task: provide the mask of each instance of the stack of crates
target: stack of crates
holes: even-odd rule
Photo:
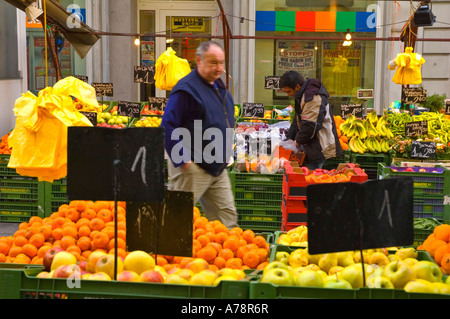
[[[301,225],[307,225],[307,186],[312,183],[307,181],[302,169],[296,162],[290,162],[285,165],[285,169],[283,177],[282,212],[282,230],[288,231]],[[361,183],[367,181],[368,177],[364,170],[351,163],[342,163],[336,168],[339,170],[351,170],[353,174],[350,179],[350,182],[354,182]]]
[[[359,154],[361,153],[355,153],[351,152],[350,163],[358,164],[362,168],[366,171],[369,179],[376,179],[378,171],[378,165],[380,164],[389,165],[391,161],[391,155],[387,153],[379,153],[375,154],[369,153]]]
[[[413,178],[414,200],[413,218],[433,218],[442,223],[450,224],[450,170],[442,166],[412,167],[407,167],[387,166],[381,163],[378,165],[378,173],[379,179],[409,177]],[[425,239],[421,231],[414,230],[414,239],[415,243],[420,243]]]
[[[37,178],[18,175],[15,169],[8,168],[8,164],[10,159],[10,154],[0,154],[0,222],[20,222],[27,221],[33,216],[45,217],[45,188],[43,184],[39,182]]]
[[[69,204],[69,201],[67,197],[67,182],[66,178],[61,178],[63,179],[55,180],[51,183],[47,182],[42,182],[45,186],[45,208],[46,214],[50,215],[54,212],[57,212],[60,206],[64,204]]]
[[[238,215],[238,223],[241,228],[246,229],[250,229],[260,231],[276,231],[281,229],[281,222],[282,218],[281,214],[282,188],[283,174],[270,174],[244,173],[229,170],[229,174]]]

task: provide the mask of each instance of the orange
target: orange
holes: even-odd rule
[[[187,264],[193,260],[194,260],[194,258],[188,257],[181,257],[179,261],[180,268],[185,268]]]
[[[202,247],[204,247],[210,242],[210,238],[206,235],[201,235],[196,238],[202,245]]]
[[[108,235],[108,238],[111,239],[114,237],[115,237],[115,228],[113,227],[105,227],[100,231]]]
[[[260,257],[258,253],[254,250],[251,250],[244,254],[243,259],[242,257],[243,264],[248,266],[249,268],[254,269],[257,267],[260,262]]]
[[[206,246],[197,251],[196,256],[199,258],[201,258],[207,261],[208,263],[214,260],[215,257],[216,259],[217,253],[217,252],[215,248],[211,246]]]
[[[201,228],[205,228],[206,224],[208,223],[208,219],[206,217],[202,216],[201,216],[195,220],[194,225],[194,229]]]
[[[435,251],[434,255],[434,259],[436,262],[436,263],[440,265],[441,261],[442,258],[445,253],[450,252],[450,244],[445,244],[447,245],[442,245],[438,247]]]
[[[86,261],[89,257],[89,255],[93,252],[90,250],[84,250],[83,252],[82,250],[81,257],[84,258]]]
[[[228,238],[228,234],[225,232],[217,232],[214,237],[214,240],[215,242],[220,244],[223,245],[224,241]]]
[[[37,216],[33,216],[28,220],[28,224],[31,225],[35,222],[41,223],[42,225],[42,221],[43,221],[41,217]]]
[[[125,249],[119,248],[118,249],[117,255],[120,257],[125,258],[127,255],[127,251]],[[115,249],[113,248],[107,253],[111,254],[115,254]]]
[[[109,202],[107,201],[95,201],[92,207],[92,209],[94,209],[96,213],[101,209],[105,208],[109,208]]]
[[[107,209],[101,209],[97,214],[97,218],[98,218],[102,219],[105,223],[113,220],[113,212],[111,210]]]
[[[240,242],[238,237],[234,235],[230,235],[222,244],[223,248],[227,248],[235,252],[237,251],[240,245]]]
[[[263,236],[259,235],[258,235],[254,237],[253,242],[254,243],[260,248],[265,248],[266,246],[266,240]]]
[[[29,243],[33,245],[37,248],[40,248],[43,244],[45,241],[45,236],[41,233],[37,233],[33,235],[32,235],[29,240]]]
[[[450,225],[448,224],[442,224],[437,226],[436,226],[433,232],[436,238],[436,239],[448,242],[450,241]]]
[[[199,229],[195,229],[193,232],[194,239],[195,238],[196,238],[201,235],[204,235],[206,232],[207,231],[203,228],[197,228]]]
[[[234,253],[231,249],[227,248],[223,248],[218,254],[218,256],[224,258],[226,261],[231,258],[234,258]]]
[[[441,268],[445,274],[450,275],[450,253],[447,253],[442,257],[441,262]]]
[[[76,208],[78,212],[83,212],[88,206],[86,201],[78,201],[75,206],[75,208]]]
[[[158,255],[156,257],[156,264],[160,266],[163,266],[168,263],[167,259],[164,256]]]
[[[75,208],[69,208],[65,213],[65,217],[70,219],[71,221],[76,222],[80,217],[80,212]]]
[[[225,266],[226,268],[239,269],[242,267],[243,263],[241,258],[237,258],[235,257],[227,260]]]
[[[76,239],[72,236],[65,235],[67,236],[63,236],[60,240],[61,247],[64,249],[66,249],[71,246],[76,244]]]
[[[10,248],[9,255],[11,257],[15,257],[19,254],[22,253],[22,247],[18,246],[13,246]]]
[[[218,233],[223,232],[227,234],[229,234],[229,230],[224,224],[220,223],[217,224],[213,226],[214,228],[215,233]]]
[[[5,263],[7,259],[5,254],[4,253],[0,253],[0,263]]]
[[[39,232],[39,227],[37,226],[32,226],[34,227],[30,227],[26,229],[26,235],[25,235],[28,239],[34,234]]]
[[[200,249],[202,248],[202,244],[196,239],[193,239],[193,253],[194,253]]]
[[[447,242],[437,239],[432,242],[427,250],[432,258],[433,257],[434,257],[435,252],[437,248],[443,245],[446,245],[447,243]]]
[[[213,264],[214,265],[219,269],[221,269],[225,267],[226,261],[223,257],[218,256],[214,259]]]
[[[258,265],[256,269],[258,270],[262,270],[267,266],[269,262],[265,261],[267,262],[263,262]]]
[[[18,229],[25,229],[29,226],[28,222],[21,222],[18,227]]]
[[[122,239],[126,240],[126,231],[122,229],[119,229],[118,232],[117,236],[118,238],[122,238]]]
[[[424,249],[428,251],[429,250],[429,246],[435,239],[436,241],[436,238],[434,232],[430,234],[425,240],[422,244],[424,248]]]
[[[248,229],[244,231],[241,236],[244,240],[246,240],[247,243],[252,243],[255,236],[255,234],[252,230]]]
[[[28,238],[24,237],[26,236],[18,235],[20,236],[15,237],[14,244],[16,246],[21,247],[29,242]]]
[[[77,237],[80,238],[80,237],[89,236],[91,232],[89,225],[83,225],[78,228]]]
[[[198,207],[194,206],[193,211],[193,221],[195,222],[196,219],[201,216],[201,213]]]
[[[31,262],[31,258],[25,254],[23,253],[21,253],[17,255],[13,262],[13,263],[20,264],[29,264]]]
[[[81,226],[89,226],[90,224],[90,219],[83,217],[82,217],[76,221],[75,225],[78,231]]]
[[[46,225],[42,225],[39,229],[39,232],[42,233],[45,239],[46,240],[50,238],[52,233],[52,229],[51,225],[50,225],[44,224]]]
[[[233,228],[229,231],[229,235],[237,235],[239,237],[242,235],[243,231],[243,229],[239,227],[235,227]]]
[[[45,245],[41,246],[38,250],[37,255],[39,258],[43,258],[48,250],[53,247],[49,246],[51,245]]]
[[[22,236],[26,236],[26,229],[19,229],[14,233],[13,237]]]
[[[92,208],[87,208],[87,209],[83,211],[80,215],[81,218],[87,218],[85,219],[91,220],[97,216],[97,212]]]
[[[90,226],[91,230],[99,230],[99,231],[104,228],[105,221],[100,218],[96,217],[90,221]]]
[[[8,255],[10,249],[10,245],[6,242],[0,241],[0,253],[7,255]]]
[[[62,232],[62,228],[56,228],[52,230],[52,234],[51,237],[55,240],[59,240],[63,237]]]
[[[125,251],[126,247],[126,242],[122,238],[118,238],[117,240],[117,244],[118,248],[124,249]],[[115,248],[115,238],[111,238],[113,239],[110,239],[108,245],[108,249],[110,250]]]
[[[87,236],[83,236],[77,239],[76,245],[80,248],[81,252],[83,251],[90,250],[91,246],[91,239]]]
[[[103,233],[99,231],[94,236],[92,240],[92,244],[95,249],[101,249],[106,248],[110,240],[107,234]]]
[[[223,249],[222,245],[218,243],[214,242],[211,242],[206,245],[209,246],[213,247],[216,251],[218,253]]]
[[[60,217],[58,217],[54,219],[53,218],[52,225],[52,229],[59,228],[60,228],[64,225],[65,221],[65,219],[66,218],[58,216]]]
[[[76,238],[78,233],[76,227],[69,225],[62,227],[62,233],[63,237],[66,236],[72,236],[70,237]]]
[[[70,246],[65,249],[66,251],[71,253],[77,256],[80,255],[81,255],[81,248],[79,246],[75,245],[72,245]]]

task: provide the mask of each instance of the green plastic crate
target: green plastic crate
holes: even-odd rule
[[[282,185],[283,179],[283,174],[267,174],[247,173],[243,173],[234,171],[230,171],[229,174],[231,184],[235,186],[235,187],[240,184],[258,184],[267,186],[275,184],[276,185]]]
[[[414,208],[413,212],[414,214],[414,218],[434,218],[441,222],[443,222],[449,219],[448,216],[450,216],[450,205],[444,203],[444,196],[438,197],[434,197],[414,196]]]
[[[340,157],[329,159],[325,160],[324,165],[323,163],[323,168],[328,170],[335,169],[337,168],[339,164],[344,163],[349,163],[351,159],[351,151],[347,150],[348,151],[343,151],[343,155]]]
[[[0,269],[0,287],[9,287],[6,289],[0,289],[0,299],[31,299],[35,298],[50,299],[62,298],[66,299],[109,298],[132,299],[140,299],[144,298],[151,299],[249,299],[249,281],[245,280],[237,281],[222,281],[216,286],[201,286],[155,283],[125,282],[88,280],[80,280],[79,287],[75,286],[69,287],[66,279],[50,278],[36,278],[36,276],[41,270],[36,268],[24,269]],[[77,283],[72,281],[73,284]]]
[[[40,197],[43,196],[43,188],[36,179],[16,179],[10,178],[8,179],[4,178],[0,180],[0,200],[15,200],[24,201],[28,202],[33,201],[37,203]]]
[[[46,217],[44,209],[44,203],[39,204],[39,203],[20,202],[6,201],[0,200],[0,222],[22,222],[27,221],[33,216],[38,216],[42,218]]]
[[[379,163],[382,163],[386,165],[389,165],[391,161],[391,157],[390,154],[382,153],[375,154],[367,153],[362,154],[356,153],[351,152],[350,162],[353,163],[359,164],[361,168],[377,168]]]
[[[237,206],[238,219],[238,223],[241,228],[245,229],[249,229],[257,231],[270,231],[272,232],[281,229],[282,219],[282,215],[280,209],[248,207],[241,207]]]
[[[54,212],[58,211],[59,207],[64,204],[68,204],[70,202],[67,197],[67,182],[66,178],[63,178],[59,180],[54,180],[52,183],[48,182],[42,182],[45,186],[45,208],[46,214],[50,215]]]

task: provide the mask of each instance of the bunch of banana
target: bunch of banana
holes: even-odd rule
[[[373,136],[371,136],[365,140],[364,144],[368,150],[372,153],[376,154],[377,153],[385,153],[389,152],[390,147],[387,139],[379,139]]]
[[[386,115],[384,115],[379,118],[377,123],[376,125],[376,129],[379,133],[380,136],[388,138],[392,138],[395,136],[393,132],[390,130],[389,125],[388,119]]]
[[[364,140],[367,136],[367,131],[364,125],[364,121],[362,119],[356,118],[352,118],[351,120],[350,116],[340,127],[342,134],[346,135],[349,138],[356,136]]]
[[[349,143],[348,142],[349,147],[353,153],[358,153],[363,154],[368,150],[364,143],[359,137],[355,136],[354,136],[350,138]]]
[[[376,137],[376,136],[380,135],[380,133],[374,125],[374,123],[378,123],[376,122],[372,122],[368,117],[364,122],[364,127],[367,133],[368,138],[369,137],[372,136]]]
[[[376,125],[376,124],[378,120],[378,116],[376,111],[373,111],[371,112],[367,115],[366,120],[370,121],[371,123]]]

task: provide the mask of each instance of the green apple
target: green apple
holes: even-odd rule
[[[396,289],[401,289],[410,281],[415,277],[413,268],[409,264],[399,260],[391,262],[384,268],[383,272],[383,276],[389,279],[393,284]]]
[[[268,283],[272,283],[272,284],[280,286],[292,285],[296,284],[294,278],[289,270],[284,268],[272,268],[265,272],[262,277],[261,282]]]
[[[397,256],[402,260],[408,258],[416,258],[418,257],[418,253],[416,249],[412,247],[407,247],[409,248],[401,248],[396,251],[395,254]]]
[[[329,276],[325,279],[324,283],[324,287],[326,288],[343,289],[352,289],[352,287],[350,283],[345,280],[341,279],[340,280],[336,274],[335,275]]]
[[[366,282],[368,288],[379,288],[390,289],[394,289],[394,285],[393,284],[388,278],[378,275],[371,275],[373,276],[369,276]]]
[[[442,282],[443,273],[442,272],[440,268],[436,263],[426,260],[422,260],[413,265],[413,270],[416,277],[417,278],[426,280],[430,282]]]
[[[404,288],[405,292],[425,293],[435,293],[436,291],[435,289],[430,282],[427,281],[422,279],[414,279],[406,284]]]
[[[283,262],[285,265],[289,264],[289,258],[290,254],[288,252],[284,251],[277,251],[275,255],[275,261]]]
[[[276,268],[282,268],[286,270],[290,271],[288,267],[284,262],[278,261],[273,261],[266,265],[266,267],[264,267],[263,274],[263,275],[270,270]]]
[[[450,294],[450,285],[447,284],[442,282],[433,282],[432,285],[438,293],[443,294]]]
[[[346,267],[338,273],[338,278],[341,280],[345,280],[349,282],[351,284],[352,288],[357,289],[363,287],[364,282],[363,277],[362,265],[359,263],[352,265]]]
[[[295,277],[295,284],[299,286],[312,287],[323,287],[324,283],[324,279],[323,276],[316,271],[308,269],[298,273]]]
[[[105,112],[101,114],[101,116],[105,121],[109,121],[107,120],[111,119],[112,116],[111,113],[107,112]]]
[[[114,125],[115,123],[115,119],[114,118],[111,118],[106,122],[110,125]]]

